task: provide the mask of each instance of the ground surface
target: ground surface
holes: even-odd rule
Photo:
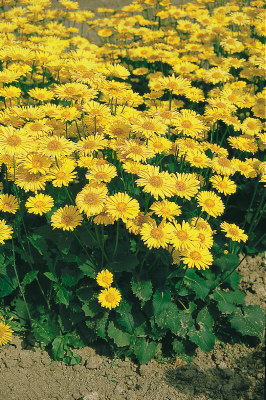
[[[199,351],[191,364],[182,364],[177,360],[171,363],[158,364],[155,360],[146,365],[140,366],[128,361],[114,360],[108,357],[108,350],[101,347],[79,349],[77,353],[81,355],[83,359],[81,365],[67,366],[59,362],[52,363],[46,352],[41,353],[40,349],[23,349],[24,345],[20,338],[15,337],[9,346],[0,350],[0,371],[1,381],[0,400],[68,400],[72,399],[97,400],[242,400],[264,400],[264,354],[265,348],[261,345],[252,348],[252,344],[226,343],[224,348],[218,341],[210,354]],[[259,257],[247,257],[239,267],[238,271],[243,277],[240,283],[240,288],[246,292],[246,304],[260,304],[265,310],[266,280],[266,260]]]

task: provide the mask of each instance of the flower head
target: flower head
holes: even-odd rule
[[[221,226],[221,230],[226,233],[226,237],[228,237],[232,239],[232,241],[236,241],[239,242],[241,241],[246,242],[248,238],[248,237],[244,232],[244,230],[240,229],[237,225],[233,224],[230,224],[226,222],[224,222],[219,226]]]
[[[82,216],[79,212],[79,211],[76,206],[70,205],[71,206],[66,205],[65,207],[61,208],[58,209],[51,217],[51,224],[53,228],[57,228],[69,231],[69,230],[74,231],[74,229],[82,223]]]
[[[5,324],[5,321],[3,317],[0,318],[3,321],[0,321],[0,346],[5,345],[12,340],[12,335],[13,331],[9,325]]]
[[[222,214],[223,214],[225,207],[220,197],[213,192],[207,191],[201,191],[197,196],[197,200],[200,207],[202,207],[202,211],[206,211],[210,216],[216,217]]]
[[[130,197],[127,193],[123,193],[119,192],[114,195],[107,198],[106,203],[106,207],[107,213],[111,216],[117,221],[120,217],[121,218],[123,222],[127,222],[128,219],[132,219],[136,217],[138,215],[139,211],[139,205],[138,201]]]
[[[122,298],[121,294],[120,293],[116,288],[110,287],[102,291],[101,289],[101,291],[98,297],[98,300],[102,307],[110,309],[114,308],[118,306]]]
[[[42,215],[50,211],[54,205],[54,201],[52,197],[51,196],[40,193],[35,195],[37,196],[33,197],[29,197],[25,205],[28,209],[28,212],[37,215]]]
[[[97,274],[96,279],[98,285],[103,287],[105,288],[109,288],[111,285],[113,281],[113,275],[108,269],[102,271]]]
[[[7,225],[5,220],[0,220],[0,243],[3,244],[6,242],[4,241],[12,238],[13,230],[11,226]]]

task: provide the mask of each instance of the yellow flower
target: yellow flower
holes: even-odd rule
[[[65,207],[61,208],[58,209],[51,217],[51,224],[53,228],[53,229],[57,228],[69,231],[69,230],[74,231],[74,229],[82,223],[82,216],[79,212],[79,211],[76,206],[70,205],[71,206],[66,205]]]
[[[5,322],[3,317],[0,318],[0,320],[1,318],[4,322],[0,321],[0,346],[6,345],[6,344],[12,340],[12,335],[13,331],[9,325],[5,324]]]
[[[146,160],[155,156],[155,152],[151,149],[144,145],[138,143],[137,141],[131,139],[129,140],[125,140],[118,150],[120,150],[122,155],[127,159],[131,159],[136,162],[140,162],[141,161],[145,162]]]
[[[136,217],[138,215],[139,211],[139,205],[138,201],[130,197],[127,193],[123,193],[119,192],[114,195],[107,198],[106,203],[106,207],[107,213],[111,216],[117,221],[120,217],[121,218],[123,222],[127,222],[128,219],[132,219]]]
[[[105,288],[109,288],[111,285],[113,281],[113,275],[108,269],[102,271],[97,274],[96,279],[98,285],[103,287]]]
[[[147,170],[141,171],[139,173],[140,178],[136,180],[137,186],[144,186],[143,191],[152,195],[157,201],[159,196],[163,199],[166,197],[172,197],[174,194],[174,182],[172,176],[167,172],[159,172],[159,167],[151,165],[147,165]]]
[[[180,197],[189,200],[197,193],[200,187],[200,183],[198,179],[192,174],[186,173],[176,173],[176,176],[172,174],[172,176],[174,180],[174,194],[176,194]]]
[[[192,249],[185,251],[181,252],[180,256],[183,263],[188,265],[188,268],[192,268],[196,267],[198,270],[203,269],[203,270],[208,269],[210,265],[212,265],[213,260],[213,256],[212,255],[209,251],[208,249],[200,248],[194,248],[196,249]]]
[[[228,237],[232,239],[232,241],[236,241],[239,242],[241,241],[246,242],[248,238],[248,237],[244,232],[244,230],[240,229],[237,225],[233,224],[230,224],[226,222],[222,222],[220,226],[222,231],[226,233],[226,237]]]
[[[104,204],[107,197],[107,191],[108,191],[106,187],[101,187],[85,186],[82,190],[82,191],[77,194],[76,199],[76,204],[81,213],[83,210],[86,214],[88,218],[93,215],[99,214],[103,211],[104,207]]]
[[[1,211],[10,213],[15,214],[16,212],[19,208],[19,206],[17,198],[11,194],[12,195],[5,194],[1,194],[0,197],[0,209]]]
[[[76,147],[75,143],[74,143],[67,139],[63,137],[61,137],[54,135],[55,136],[44,137],[46,138],[41,138],[38,142],[38,152],[46,156],[59,159],[65,156],[69,156],[70,155],[75,151]]]
[[[180,215],[181,213],[181,207],[176,204],[176,203],[168,201],[169,200],[166,200],[162,201],[154,202],[149,209],[152,210],[158,217],[162,217],[166,220],[171,221],[175,219],[174,217]]]
[[[188,222],[184,221],[182,221],[182,225],[177,223],[176,221],[173,221],[174,226],[172,228],[173,236],[172,234],[171,243],[176,248],[174,249],[181,250],[186,250],[191,249],[196,247],[194,246],[199,245],[200,238],[199,240],[198,236],[198,233],[195,228],[191,227],[191,226]]]
[[[17,130],[11,126],[7,127],[1,126],[0,131],[0,144],[1,152],[13,156],[20,155],[24,155],[32,150],[33,143],[32,139],[26,134],[25,130]]]
[[[40,193],[35,195],[37,196],[33,197],[29,197],[25,205],[28,209],[28,212],[37,215],[42,215],[50,211],[54,205],[54,201],[52,197],[51,196]]]
[[[133,219],[126,222],[126,227],[130,233],[132,233],[136,235],[140,234],[141,229],[144,223],[152,223],[152,221],[155,221],[150,217],[151,213],[148,213],[144,214],[144,212],[139,212],[137,216]]]
[[[86,175],[86,177],[89,181],[94,182],[100,183],[101,182],[110,182],[113,177],[117,176],[117,171],[115,166],[111,164],[103,164],[105,165],[101,165],[93,167],[90,170]]]
[[[210,225],[207,221],[200,217],[193,217],[191,221],[191,226],[195,227],[196,230],[205,230],[210,232],[211,233],[212,233],[212,229]]]
[[[23,159],[22,166],[26,169],[31,173],[36,174],[38,173],[45,174],[49,171],[49,168],[51,164],[51,160],[48,157],[35,152],[33,152],[29,154]]]
[[[7,225],[5,220],[0,220],[0,243],[3,244],[4,244],[5,240],[11,239],[12,238],[13,230],[11,226]]]
[[[76,177],[77,173],[73,171],[74,167],[73,167],[72,163],[68,163],[67,160],[64,164],[59,166],[60,167],[54,166],[50,171],[50,176],[48,176],[52,179],[52,183],[54,187],[57,187],[68,186],[70,182],[74,180]]]
[[[220,197],[215,194],[214,192],[206,191],[201,191],[197,196],[198,205],[202,208],[202,211],[206,211],[210,216],[216,217],[222,214],[223,214],[225,207]]]
[[[235,169],[231,161],[227,158],[222,156],[223,157],[214,157],[211,162],[211,167],[213,171],[221,175],[225,175],[227,176],[232,175],[235,173]]]
[[[192,166],[194,166],[198,168],[206,168],[210,165],[210,161],[209,157],[207,157],[205,153],[195,150],[191,150],[190,152],[189,150],[186,156],[186,161]]]
[[[110,309],[114,308],[118,306],[122,298],[121,294],[120,293],[116,288],[110,287],[104,290],[101,290],[101,292],[98,297],[98,300],[102,307]]]
[[[25,190],[25,192],[31,191],[36,192],[39,190],[43,190],[45,189],[45,185],[47,178],[39,173],[39,172],[35,173],[31,173],[28,169],[21,167],[19,167],[15,172],[15,184],[21,188]]]
[[[196,112],[192,110],[182,109],[180,114],[177,119],[177,121],[175,124],[176,127],[178,132],[183,132],[184,136],[189,136],[193,138],[197,136],[201,133],[202,133],[205,127],[202,122],[197,116]]]
[[[97,225],[105,225],[105,226],[109,225],[113,225],[115,221],[115,220],[112,216],[108,214],[106,209],[107,208],[103,207],[103,210],[97,215],[93,218],[93,222]]]
[[[213,187],[220,193],[222,193],[226,195],[230,195],[236,192],[237,188],[236,184],[226,176],[223,177],[218,175],[216,175],[212,177],[208,180],[211,182]]]
[[[154,248],[166,248],[170,241],[172,236],[172,231],[173,231],[172,227],[170,223],[161,222],[159,226],[157,227],[155,220],[151,220],[150,222],[146,223],[143,224],[140,232],[141,236],[141,238],[147,246],[149,249]]]

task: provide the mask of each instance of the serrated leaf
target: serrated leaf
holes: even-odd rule
[[[234,292],[230,291],[226,292],[220,289],[221,288],[216,288],[212,295],[210,295],[210,298],[212,298],[218,302],[217,306],[221,312],[228,314],[230,314],[236,309],[236,305],[234,304],[244,304],[245,293],[241,292],[238,290],[234,291]]]
[[[73,286],[78,283],[78,282],[84,275],[82,272],[77,269],[74,270],[70,269],[68,266],[62,270],[61,273],[61,280],[64,285],[69,287]]]
[[[54,289],[57,291],[56,296],[56,302],[60,304],[63,304],[67,306],[69,305],[69,293],[63,286],[58,283],[55,283],[54,285]]]
[[[239,261],[239,259],[237,255],[236,254],[232,254],[228,253],[230,254],[224,254],[220,257],[214,260],[213,264],[219,267],[222,271],[227,270],[231,270],[238,265]]]
[[[215,342],[216,336],[209,330],[203,325],[199,324],[201,329],[197,330],[196,330],[195,326],[191,327],[188,332],[189,337],[192,342],[198,345],[201,349],[201,350],[206,351],[208,352],[212,350],[215,344]]]
[[[133,292],[139,299],[140,300],[145,302],[149,300],[151,297],[153,292],[152,287],[152,283],[149,279],[149,281],[145,281],[143,280],[136,282],[133,277],[131,280],[131,287]]]
[[[52,353],[55,361],[59,361],[63,359],[64,355],[63,343],[62,342],[62,337],[58,337],[54,339],[52,343]]]
[[[164,311],[169,309],[170,308],[172,303],[171,300],[171,295],[169,291],[167,291],[161,292],[157,290],[154,295],[153,298],[153,306],[154,314],[155,316],[160,314]]]
[[[54,282],[57,282],[58,280],[57,278],[53,273],[49,272],[45,272],[44,275],[50,280]]]
[[[94,267],[90,261],[85,261],[87,262],[78,266],[81,271],[87,276],[91,277],[92,278],[96,278],[97,272],[96,272]]]
[[[171,306],[166,310],[162,312],[162,313],[155,317],[155,320],[158,325],[163,328],[168,328],[173,332],[171,333],[177,334],[178,331],[180,327],[179,311],[176,305],[172,303],[171,302]]]
[[[186,311],[182,311],[180,312],[179,313],[179,324],[178,333],[177,331],[178,336],[184,339],[186,338],[188,330],[193,324],[194,326],[194,321],[190,313],[189,315]]]
[[[156,342],[149,342],[144,338],[138,338],[134,347],[134,353],[138,359],[140,363],[141,364],[145,364],[147,363],[154,358],[155,353],[156,349]]]
[[[48,317],[47,318],[43,317],[41,321],[36,321],[36,320],[32,322],[32,330],[34,335],[37,340],[46,344],[49,344],[54,338],[58,336],[59,332],[58,328],[52,320]]]
[[[138,258],[133,254],[128,253],[130,254],[123,253],[125,254],[119,254],[119,258],[117,259],[113,262],[106,264],[106,268],[112,272],[132,271],[139,263]]]
[[[36,277],[39,271],[31,271],[29,272],[25,275],[23,280],[21,284],[22,289],[24,290],[26,285],[32,283]]]
[[[113,321],[111,321],[108,326],[108,331],[107,329],[108,336],[114,340],[115,344],[119,347],[123,347],[128,346],[130,345],[130,341],[131,335],[128,333],[121,330],[115,326]]]
[[[213,323],[213,319],[208,310],[205,306],[198,314],[197,317],[196,322],[200,325],[205,326],[206,329],[211,330],[212,330]]]
[[[173,350],[174,350],[176,354],[181,354],[185,352],[185,348],[182,342],[177,340],[178,339],[174,339],[173,343],[172,341]]]
[[[263,336],[265,325],[265,316],[263,310],[257,305],[252,305],[248,306],[243,306],[243,314],[240,308],[237,308],[231,315],[229,319],[231,326],[243,335],[255,336],[259,338],[263,342]]]
[[[107,339],[106,335],[106,331],[109,315],[109,311],[106,311],[101,318],[96,319],[96,329],[97,335],[101,338],[106,340]]]
[[[122,315],[118,317],[118,314],[116,317],[117,322],[121,325],[125,327],[128,333],[133,334],[135,329],[133,316],[132,315],[131,313],[123,313]]]
[[[209,289],[207,285],[205,280],[203,278],[199,277],[195,271],[188,269],[185,276],[184,277],[184,284],[195,292],[197,296],[196,295],[195,299],[199,298],[203,300],[205,299],[209,292]]]
[[[226,281],[225,282],[230,284],[233,290],[238,290],[238,285],[240,281],[243,276],[239,274],[235,271],[226,279]],[[225,273],[227,274],[221,278],[226,278],[226,275],[229,273]]]

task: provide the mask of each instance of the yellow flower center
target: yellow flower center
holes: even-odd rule
[[[160,113],[160,116],[164,119],[171,119],[172,117],[172,113],[168,111],[163,111],[165,112]]]
[[[10,204],[8,203],[3,203],[2,206],[3,211],[7,211],[11,209],[12,208]]]
[[[34,207],[36,208],[40,208],[39,209],[43,207],[45,205],[43,201],[39,200],[40,201],[37,201],[34,203]]]
[[[194,162],[197,163],[202,163],[203,162],[203,158],[199,156],[195,156],[193,159]]]
[[[61,218],[61,222],[66,225],[68,225],[73,221],[73,217],[71,216],[64,216]]]
[[[193,251],[191,252],[190,253],[190,258],[194,260],[195,261],[200,261],[202,258],[201,254],[197,251]]]
[[[215,207],[215,201],[211,199],[206,199],[204,203],[205,203],[205,204],[208,208],[212,208]]]
[[[153,146],[155,149],[159,149],[163,148],[163,144],[160,142],[155,142],[154,141]]]
[[[232,102],[236,101],[237,100],[237,96],[236,96],[233,94],[232,94],[228,96],[228,100]]]
[[[178,89],[179,86],[178,85],[176,82],[168,82],[167,84],[167,88],[171,90]]]
[[[76,91],[74,87],[67,87],[67,89],[66,87],[64,91],[66,95],[67,94],[71,95],[76,93]]]
[[[226,108],[226,104],[222,102],[217,102],[216,105],[218,108]]]
[[[83,198],[83,202],[89,205],[93,205],[97,204],[99,200],[99,196],[95,193],[90,193],[86,194]]]
[[[106,302],[111,304],[115,301],[115,297],[114,294],[110,293],[108,293],[105,298]]]
[[[257,127],[255,122],[251,121],[247,123],[247,127],[252,130],[255,130]]]
[[[163,186],[163,179],[161,177],[157,176],[154,176],[150,178],[149,181],[150,185],[154,187],[159,188]]]
[[[123,129],[119,128],[115,128],[114,130],[113,128],[113,134],[117,135],[118,136],[123,134],[124,133]]]
[[[142,128],[146,130],[155,130],[155,125],[151,122],[147,121],[142,124]]]
[[[188,235],[186,231],[181,230],[176,232],[176,236],[177,236],[179,240],[184,241],[188,239]]]
[[[32,160],[32,167],[35,168],[39,168],[41,165],[41,161],[37,160]]]
[[[225,189],[228,187],[227,183],[223,181],[220,181],[219,184],[220,188]]]
[[[232,38],[231,38],[227,40],[227,44],[235,45],[233,44],[235,44],[235,40]]]
[[[94,178],[97,180],[103,180],[108,179],[108,173],[107,173],[103,171],[98,171],[100,172],[96,172],[94,175]]]
[[[199,235],[198,236],[201,242],[201,243],[205,243],[205,241],[206,239],[204,234],[203,233],[199,233]]]
[[[235,228],[229,228],[228,233],[233,236],[239,236],[239,231]]]
[[[136,146],[132,146],[130,149],[130,153],[139,154],[139,155],[143,153],[142,149],[140,148],[142,147]]]
[[[219,158],[218,160],[218,164],[221,166],[230,168],[231,166],[230,160],[229,160],[225,158]]]
[[[217,71],[213,73],[212,76],[213,78],[218,79],[223,77],[223,76],[219,71],[218,73]]]
[[[56,175],[56,179],[65,179],[66,175],[66,173],[62,171],[59,171]]]
[[[21,143],[21,138],[19,136],[15,135],[10,135],[7,139],[7,143],[10,147],[11,146],[15,147],[20,145]]]
[[[61,114],[62,117],[65,118],[71,117],[71,112],[67,110],[65,112],[64,110]]]
[[[123,212],[127,210],[128,207],[126,203],[122,202],[118,202],[120,203],[117,203],[116,207],[117,211]]]
[[[150,234],[154,239],[159,240],[164,236],[162,229],[158,228],[155,228],[151,230]]]
[[[53,151],[61,150],[62,149],[62,145],[59,141],[55,140],[51,141],[47,144],[47,149]]]
[[[175,187],[176,187],[178,191],[182,191],[186,190],[186,186],[184,182],[180,181],[178,181],[175,183]]]
[[[191,128],[193,126],[191,122],[189,120],[185,120],[181,122],[182,127],[183,127],[187,129]]]
[[[43,126],[41,123],[35,122],[37,123],[33,123],[30,127],[31,130],[34,131],[38,131],[42,130]]]

